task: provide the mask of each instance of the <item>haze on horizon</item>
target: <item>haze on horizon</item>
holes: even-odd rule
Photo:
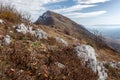
[[[41,14],[48,10],[50,10],[61,14],[68,17],[73,20],[80,24],[87,25],[116,25],[120,24],[120,9],[119,11],[120,5],[120,0],[33,0],[35,1],[31,0],[1,0],[0,2],[4,3],[2,4],[6,4],[6,3],[14,5],[18,10],[23,11],[29,12],[32,16],[34,22]]]

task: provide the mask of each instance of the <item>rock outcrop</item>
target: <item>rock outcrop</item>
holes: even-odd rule
[[[10,36],[8,35],[4,36],[4,37],[1,44],[8,46],[11,42]]]
[[[20,33],[26,34],[28,32],[28,28],[22,23],[22,24],[15,26],[17,32],[22,32]]]
[[[98,80],[106,80],[107,79],[107,75],[105,67],[104,68],[103,63],[97,61],[95,54],[96,54],[95,51],[91,46],[82,44],[82,45],[75,47],[74,50],[77,55],[80,59],[82,59],[84,65],[85,65],[89,68],[91,68],[96,74],[97,72],[99,77]]]
[[[60,68],[64,69],[65,67],[66,66],[61,63],[57,62],[54,63]]]
[[[110,62],[107,64],[114,68],[120,68],[120,62],[116,63],[118,62]]]
[[[47,33],[40,29],[36,29],[34,30],[33,31],[32,26],[25,26],[23,23],[19,25],[14,27],[16,30],[16,31],[24,34],[29,33],[32,35],[34,35],[36,38],[41,39],[47,39],[48,36]]]
[[[47,39],[47,33],[42,30],[38,29],[36,29],[35,32],[35,37],[39,39]]]
[[[56,37],[55,36],[56,41],[58,41],[60,43],[64,44],[65,46],[69,46],[68,45],[67,41],[63,40],[62,38]]]

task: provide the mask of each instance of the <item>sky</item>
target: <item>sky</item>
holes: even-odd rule
[[[78,24],[89,25],[119,25],[120,23],[120,0],[0,0],[1,3],[2,1],[2,4],[11,4],[15,6],[19,11],[24,12],[30,13],[32,17],[33,22],[34,21],[38,19],[38,17],[48,10],[50,10],[58,13],[68,17],[73,20],[77,22]]]

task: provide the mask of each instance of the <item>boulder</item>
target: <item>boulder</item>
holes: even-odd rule
[[[96,67],[98,75],[99,76],[98,80],[106,80],[108,76],[107,73],[107,71],[102,62],[98,62],[96,65],[97,69]]]
[[[28,28],[22,23],[22,24],[15,26],[17,32],[22,32],[20,33],[26,34],[28,32]]]
[[[55,37],[56,41],[58,41],[60,43],[65,44],[63,45],[68,46],[68,44],[64,39],[57,37]]]
[[[48,37],[47,33],[40,29],[36,29],[35,32],[35,34],[34,34],[36,38],[41,39],[47,39],[47,35]]]
[[[8,35],[4,36],[4,37],[2,41],[2,44],[8,46],[11,42],[10,36]]]
[[[83,45],[76,46],[74,49],[74,51],[80,59],[82,59],[83,64],[87,66],[89,68],[96,73],[98,73],[99,78],[97,79],[100,80],[106,80],[107,79],[107,75],[105,67],[104,68],[103,63],[97,61],[95,54],[96,55],[94,48],[88,45],[82,44]]]
[[[23,23],[17,26],[12,26],[17,30],[15,31],[20,32],[24,34],[29,33],[32,35],[35,35],[36,38],[41,39],[47,39],[48,36],[47,33],[40,29],[33,30],[32,27],[33,26],[25,26]]]

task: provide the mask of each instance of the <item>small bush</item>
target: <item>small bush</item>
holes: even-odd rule
[[[70,35],[71,34],[69,29],[65,29],[64,32],[65,34]]]

